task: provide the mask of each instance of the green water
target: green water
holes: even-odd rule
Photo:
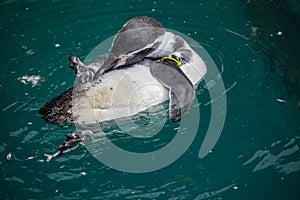
[[[299,54],[299,3],[295,1],[225,1],[108,1],[15,1],[0,1],[1,61],[0,81],[1,101],[1,136],[0,146],[1,188],[0,196],[4,199],[299,199],[300,157],[299,145],[300,141]],[[121,172],[104,165],[97,160],[82,146],[75,151],[47,163],[43,154],[55,152],[54,147],[64,139],[63,133],[71,132],[72,127],[60,127],[47,123],[37,114],[38,110],[44,103],[73,85],[75,76],[68,67],[67,54],[72,53],[84,59],[93,48],[107,38],[115,34],[128,19],[144,14],[155,18],[167,27],[188,35],[202,45],[214,61],[221,73],[226,90],[227,102],[227,111],[225,125],[220,138],[211,153],[199,160],[198,153],[210,120],[210,100],[207,90],[207,83],[203,82],[196,88],[201,118],[197,135],[189,149],[177,160],[169,166],[154,172],[137,174]],[[44,78],[34,87],[30,84],[23,84],[17,79],[24,75],[39,75]],[[133,145],[120,134],[115,140],[119,138],[124,148],[134,150]],[[151,151],[154,147],[145,145],[136,145],[136,151]],[[158,145],[166,145],[174,135],[166,134]],[[12,160],[6,162],[6,154],[12,152]],[[175,125],[167,124],[171,131]]]

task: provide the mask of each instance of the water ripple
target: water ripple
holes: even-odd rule
[[[255,172],[266,169],[270,167],[274,167],[279,173],[289,174],[294,173],[300,170],[300,165],[299,156],[299,147],[300,137],[293,137],[295,138],[291,138],[288,142],[284,141],[278,141],[270,146],[269,149],[261,149],[256,151],[253,155],[248,161],[244,162],[243,166],[250,165],[255,165],[254,169],[251,171]],[[276,152],[277,147],[281,150],[280,152]],[[291,157],[296,157],[296,162],[295,159],[291,161]]]
[[[193,199],[196,200],[210,199],[214,198],[213,199],[218,195],[219,195],[224,192],[234,187],[235,185],[236,184],[233,184],[226,186],[218,190],[209,192],[205,192],[200,194],[195,198]]]
[[[83,176],[85,176],[81,173],[74,173],[62,171],[62,172],[49,173],[45,175],[47,175],[49,179],[56,180],[54,181],[59,182],[68,180],[77,179]]]
[[[237,138],[264,131],[273,126],[271,119],[267,125],[260,123],[260,116],[276,114],[281,128],[287,128],[290,136],[298,133],[285,121],[292,121],[295,125],[298,118],[292,119],[289,113],[291,100],[281,89],[281,80],[277,76],[279,64],[274,55],[274,36],[271,45],[257,37],[264,27],[256,28],[254,23],[244,17],[245,9],[243,1],[203,1],[190,4],[183,1],[98,1],[28,1],[6,0],[0,2],[1,16],[1,62],[0,85],[3,102],[1,107],[2,139],[0,150],[3,160],[0,161],[1,177],[8,186],[3,185],[1,197],[8,199],[27,199],[31,198],[44,199],[166,199],[222,199],[225,192],[235,188],[236,177],[252,178],[254,173],[266,171],[271,168],[283,176],[300,172],[299,151],[299,137],[292,137],[287,140],[277,141],[270,145],[268,141],[276,136],[265,138],[259,134],[254,135],[260,142],[253,148],[241,149],[236,142],[235,151],[253,152],[245,162],[241,170],[234,159],[221,163],[227,150],[224,146],[224,140],[235,140],[235,133],[239,134]],[[217,149],[205,159],[200,160],[191,153],[204,135],[199,134],[188,153],[182,158],[158,173],[140,174],[129,174],[116,171],[100,163],[81,147],[75,151],[56,159],[51,164],[44,161],[43,153],[55,151],[54,146],[64,139],[63,133],[69,133],[72,129],[45,123],[37,114],[37,110],[47,101],[71,86],[74,81],[74,74],[68,67],[67,54],[72,53],[77,55],[82,59],[98,44],[116,33],[126,20],[137,15],[147,15],[158,19],[168,28],[185,33],[200,43],[214,60],[222,76],[215,77],[222,78],[228,94],[229,111],[223,138],[219,141]],[[111,136],[111,140],[135,151],[147,152],[150,147],[159,148],[167,143],[173,136],[169,133],[178,131],[172,124],[166,123],[166,132],[160,136],[147,139],[142,142],[135,141],[122,130],[111,131],[115,136]],[[206,120],[209,104],[217,99],[210,99],[205,97],[207,90],[215,86],[215,81],[200,84],[196,91],[197,97],[208,106],[201,110],[201,120]],[[17,78],[25,74],[37,74],[44,78],[42,82],[34,88],[20,83]],[[288,100],[282,107],[269,107],[269,98],[280,98]],[[101,153],[106,136],[95,137],[95,152]],[[147,116],[142,118],[148,122],[138,125],[153,127]],[[13,159],[6,163],[5,156],[12,151]],[[257,179],[253,178],[254,185],[264,180],[260,175]],[[292,186],[296,181],[290,181],[280,186]],[[250,124],[240,129],[234,126],[238,124]],[[252,140],[238,140],[247,146]],[[216,187],[226,179],[225,187]],[[203,168],[200,173],[196,165],[200,163]],[[293,101],[297,103],[292,109],[298,109],[298,100]],[[236,170],[227,173],[227,167]],[[283,36],[288,36],[288,31],[283,31]],[[275,97],[269,95],[271,90],[275,93]],[[253,112],[257,112],[257,117],[251,117]],[[252,190],[242,195],[252,195]],[[290,54],[286,54],[285,60],[289,59]],[[199,128],[205,127],[204,122]],[[257,145],[263,146],[257,150]],[[260,95],[261,91],[266,95]],[[162,117],[167,118],[165,113]]]
[[[45,191],[43,190],[38,188],[34,188],[30,187],[31,188],[25,188],[22,190],[27,191],[28,191],[36,193],[40,193]]]
[[[13,177],[6,177],[5,180],[11,182],[15,182],[22,183],[23,185],[24,182],[25,181],[20,178],[15,176],[11,176]]]
[[[165,192],[163,191],[161,192],[151,192],[147,193],[146,191],[146,193],[133,195],[126,197],[126,199],[138,199],[142,198],[149,199],[153,199],[157,198],[163,194],[165,194]]]
[[[101,194],[101,197],[95,197],[91,199],[101,199],[118,198],[122,197],[124,198],[126,196],[133,194],[142,193],[142,191],[138,190],[131,189],[127,188],[121,188],[119,189],[104,191],[102,196]]]

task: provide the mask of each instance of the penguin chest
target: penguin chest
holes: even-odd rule
[[[166,88],[152,76],[149,68],[143,65],[135,65],[129,68],[114,70],[101,76],[101,82],[92,86],[83,94],[73,100],[73,114],[78,124],[79,123],[90,123],[101,122],[135,115],[150,108],[151,107],[167,101],[169,98],[169,93],[167,88]]]

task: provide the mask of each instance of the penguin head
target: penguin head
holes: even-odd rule
[[[157,48],[161,44],[155,40],[165,34],[165,29],[161,23],[154,19],[146,16],[140,16],[130,20],[120,29],[118,33],[114,39],[113,44],[111,49],[111,53],[106,63],[107,68],[116,67],[123,65],[128,65],[132,64],[141,60],[150,53]]]

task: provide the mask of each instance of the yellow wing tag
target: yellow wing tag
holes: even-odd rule
[[[175,62],[178,67],[179,67],[183,64],[182,63],[174,58],[171,58],[167,56],[164,57],[160,59],[163,60],[171,60]]]

